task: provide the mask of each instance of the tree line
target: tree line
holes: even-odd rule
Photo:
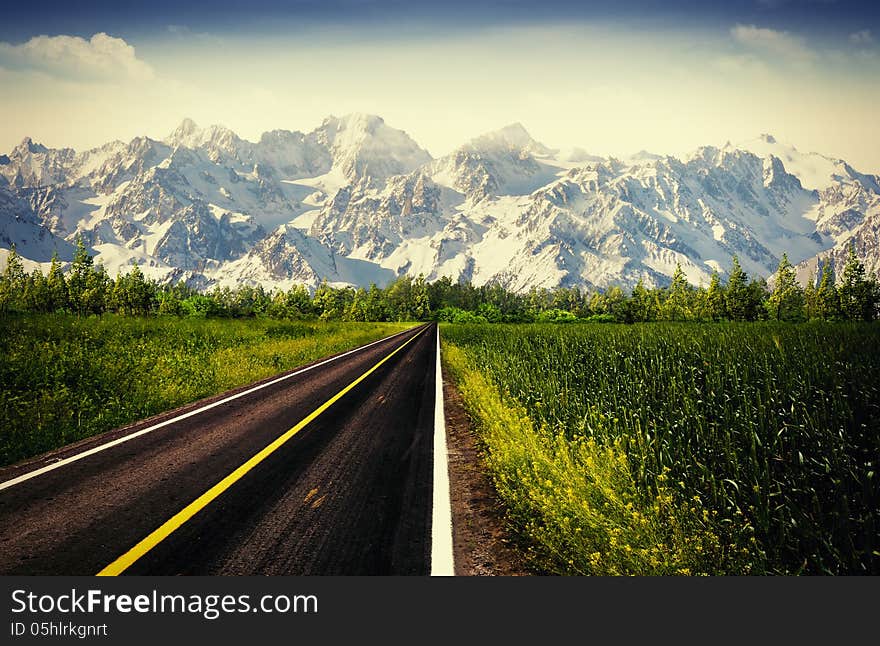
[[[467,282],[453,282],[448,276],[429,283],[422,277],[402,276],[384,288],[331,287],[325,282],[313,292],[301,285],[285,290],[266,290],[262,286],[218,287],[206,294],[180,283],[170,285],[147,279],[137,265],[113,279],[100,263],[96,263],[80,239],[72,262],[65,271],[56,254],[46,275],[38,268],[27,274],[13,244],[0,280],[0,312],[65,312],[85,316],[110,312],[135,316],[166,315],[185,317],[260,317],[346,321],[389,321],[434,320],[462,323],[529,322],[564,322],[735,321],[876,320],[880,314],[880,284],[875,276],[868,276],[852,246],[841,278],[836,277],[830,262],[823,263],[819,276],[813,276],[802,288],[785,253],[781,259],[772,288],[760,277],[748,277],[735,255],[726,283],[714,272],[707,287],[689,285],[681,266],[677,267],[669,287],[646,288],[641,281],[628,293],[616,286],[598,292],[578,288],[532,289],[526,293],[514,293],[497,284],[477,287]]]

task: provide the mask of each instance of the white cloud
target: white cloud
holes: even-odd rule
[[[58,77],[94,80],[148,80],[154,77],[153,69],[136,55],[135,49],[124,40],[102,32],[93,35],[90,40],[75,36],[62,35],[54,36],[37,36],[22,44],[16,45],[0,41],[0,62],[11,68],[36,69]]]
[[[867,29],[859,31],[850,34],[849,38],[850,42],[859,45],[865,45],[873,43],[874,39],[872,34],[870,30]]]
[[[749,48],[780,56],[793,61],[804,62],[814,59],[814,54],[807,46],[804,40],[787,32],[758,27],[754,25],[747,25],[737,24],[731,30],[731,34],[736,41]]]

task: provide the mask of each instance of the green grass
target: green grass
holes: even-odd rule
[[[518,528],[531,542],[538,564],[553,571],[655,573],[659,571],[702,571],[707,561],[695,557],[709,550],[720,556],[709,572],[880,573],[878,460],[880,445],[880,326],[855,324],[646,324],[642,325],[504,326],[443,326],[447,363],[461,382],[464,398],[482,431],[492,474]],[[626,549],[645,548],[646,540],[619,511],[619,499],[644,516],[668,494],[677,520],[661,521],[669,529],[682,526],[701,551],[689,554],[681,536],[657,534],[652,541],[669,559],[625,561]],[[585,509],[578,511],[562,494],[571,488]],[[600,455],[609,451],[614,468],[595,466]],[[630,542],[619,549],[609,539],[615,532]],[[484,384],[474,380],[478,372],[488,377]]]
[[[208,320],[168,318],[134,318],[109,315],[85,318],[63,315],[0,316],[0,464],[8,464],[235,387],[240,386],[403,330],[408,324],[288,322],[265,320]]]

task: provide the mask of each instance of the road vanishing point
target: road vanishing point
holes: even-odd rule
[[[452,575],[452,539],[437,325],[428,323],[277,376],[78,443],[27,462],[0,469],[0,574],[18,575]]]

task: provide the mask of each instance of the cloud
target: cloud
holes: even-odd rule
[[[855,32],[849,35],[849,42],[859,45],[867,45],[873,43],[874,39],[872,34],[870,30],[866,29],[859,31]]]
[[[154,78],[154,71],[147,63],[137,57],[135,49],[124,40],[101,32],[93,35],[90,40],[75,36],[62,35],[54,36],[37,36],[24,43],[16,45],[0,41],[0,63],[10,68],[39,70],[54,76],[87,80],[149,80]]]
[[[814,58],[814,53],[810,50],[802,39],[787,32],[758,27],[754,25],[747,25],[737,24],[731,30],[732,37],[741,44],[749,48],[780,56],[787,59],[800,62],[806,62]]]

